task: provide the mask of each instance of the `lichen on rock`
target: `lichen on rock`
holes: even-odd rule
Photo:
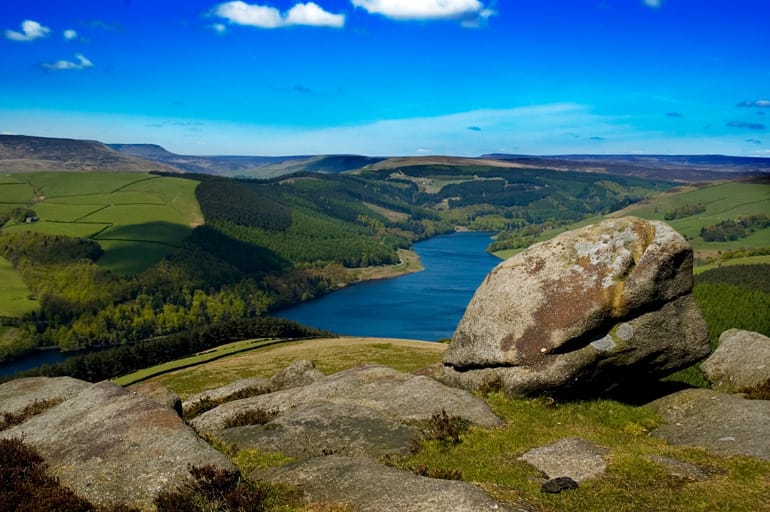
[[[709,348],[706,324],[692,297],[692,251],[685,239],[665,223],[626,217],[606,221],[562,234],[549,241],[537,244],[498,265],[486,278],[470,302],[443,360],[445,368],[436,375],[442,381],[475,390],[491,378],[502,381],[504,389],[511,395],[554,393],[590,394],[603,391],[640,378],[655,378],[692,364],[707,355]]]

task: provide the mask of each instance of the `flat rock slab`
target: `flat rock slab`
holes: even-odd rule
[[[770,338],[759,333],[736,329],[731,329],[722,333],[719,338],[719,345],[709,358],[701,364],[701,368],[715,390],[726,393],[735,393],[747,388],[762,384],[770,380]]]
[[[648,460],[662,465],[667,471],[669,475],[686,480],[695,481],[707,481],[710,477],[707,471],[693,464],[663,456],[653,455],[648,457]]]
[[[413,426],[401,424],[372,409],[352,404],[337,404],[328,402],[295,407],[263,426],[257,425],[231,428],[223,431],[218,435],[224,440],[234,444],[239,448],[257,448],[265,452],[280,452],[293,457],[306,458],[332,454],[355,456],[381,457],[387,455],[407,455],[420,437],[420,430]]]
[[[573,437],[560,440],[550,445],[530,450],[517,459],[530,464],[546,474],[549,479],[561,477],[568,477],[579,483],[585,480],[601,475],[607,468],[605,457],[609,450],[580,437]]]
[[[76,395],[91,386],[91,383],[69,377],[33,377],[12,380],[0,385],[0,413],[18,413],[26,407],[36,401],[59,399],[66,400]]]
[[[652,436],[664,439],[673,444],[698,446],[723,455],[745,455],[770,460],[770,401],[760,400],[747,400],[734,395],[725,394],[705,389],[687,389],[651,402],[648,406],[661,415],[666,423],[651,433]]]
[[[442,511],[465,512],[500,511],[532,511],[528,506],[515,507],[495,501],[483,491],[469,483],[421,477],[405,471],[383,465],[371,459],[335,456],[310,459],[275,470],[269,480],[299,486],[309,503],[328,504],[326,503],[347,504],[357,511],[376,512],[431,512]]]
[[[49,472],[79,495],[98,505],[109,506],[122,503],[144,510],[154,510],[153,500],[159,491],[177,487],[187,481],[190,467],[209,464],[232,470],[236,469],[226,458],[199,438],[195,432],[184,423],[174,411],[138,394],[126,390],[108,381],[95,384],[87,384],[84,389],[67,400],[28,419],[19,425],[0,432],[2,438],[20,438],[39,452],[49,466]]]
[[[309,385],[244,399],[228,402],[192,420],[192,425],[199,431],[211,431],[223,429],[226,421],[243,412],[260,409],[267,411],[277,411],[280,415],[293,408],[313,404],[323,403],[346,404],[368,408],[385,417],[400,423],[409,423],[430,419],[432,415],[444,409],[449,416],[458,416],[478,425],[486,427],[502,426],[503,421],[493,413],[487,404],[467,391],[449,387],[427,377],[403,373],[380,365],[362,365],[324,378]]]

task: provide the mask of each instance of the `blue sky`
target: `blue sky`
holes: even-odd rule
[[[451,154],[471,156],[494,152],[537,154],[602,153],[726,154],[770,157],[770,0],[318,0],[314,2],[262,0],[223,2],[196,0],[1,0],[0,5],[0,133],[96,139],[104,142],[157,143],[176,153],[272,155],[342,153],[377,155]]]

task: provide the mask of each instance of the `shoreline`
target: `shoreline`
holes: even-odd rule
[[[398,254],[401,261],[397,264],[393,265],[365,267],[353,269],[348,269],[352,278],[350,282],[344,284],[338,288],[341,288],[366,281],[394,278],[424,270],[420,257],[413,249],[398,249]]]

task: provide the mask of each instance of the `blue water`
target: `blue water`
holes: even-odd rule
[[[486,275],[500,260],[485,251],[490,242],[490,233],[466,232],[433,238],[413,245],[426,270],[396,278],[360,283],[311,301],[275,313],[275,316],[291,319],[306,325],[328,330],[345,335],[401,338],[433,341],[451,337],[471,297]]]
[[[400,338],[433,341],[451,337],[471,297],[485,276],[500,260],[486,252],[491,233],[466,232],[437,237],[415,244],[414,249],[419,255],[425,270],[399,277],[356,284],[314,300],[278,312],[274,315],[344,335]],[[9,375],[16,372],[62,361],[83,352],[60,353],[54,349],[32,353],[12,363],[0,364],[0,375]]]
[[[39,351],[35,351],[28,355],[22,357],[11,363],[0,364],[0,376],[9,375],[22,371],[35,368],[47,364],[52,364],[63,361],[73,355],[79,355],[79,353],[62,353],[57,350],[43,350]]]

